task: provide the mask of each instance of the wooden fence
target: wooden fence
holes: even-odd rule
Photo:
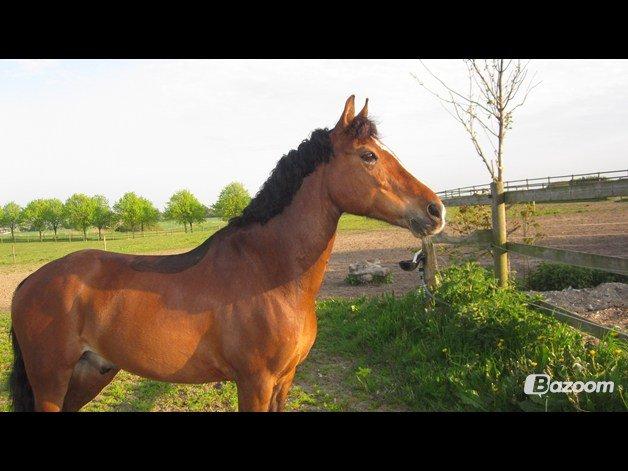
[[[508,279],[508,253],[511,252],[557,263],[596,269],[628,276],[628,258],[607,256],[528,244],[515,243],[507,241],[505,204],[535,202],[567,202],[603,200],[612,197],[628,197],[628,170],[616,171],[519,180],[459,188],[438,193],[445,206],[491,205],[492,211],[492,229],[477,231],[470,235],[462,238],[440,235],[434,238],[434,243],[483,245],[492,248],[495,275],[501,286],[506,286]],[[568,323],[597,336],[610,330],[592,323],[576,314],[546,303],[537,303],[536,307]],[[432,247],[427,252],[428,259],[436,256]],[[628,339],[625,333],[618,333],[622,338]]]

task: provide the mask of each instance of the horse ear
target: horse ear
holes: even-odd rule
[[[355,95],[351,95],[346,101],[344,109],[340,119],[336,126],[347,127],[353,120],[355,116],[355,108],[354,103],[355,99]]]
[[[363,108],[358,115],[359,116],[365,118],[367,118],[368,112],[368,98],[366,98],[365,104]]]

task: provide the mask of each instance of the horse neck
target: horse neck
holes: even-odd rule
[[[280,261],[292,275],[302,276],[308,273],[312,274],[314,282],[320,278],[319,285],[331,251],[341,212],[333,203],[328,194],[325,176],[326,164],[322,164],[317,169],[304,179],[300,188],[289,205],[279,214],[263,225],[257,227],[255,236],[266,243],[259,246],[261,257]]]

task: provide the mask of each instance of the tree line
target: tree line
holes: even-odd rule
[[[155,225],[160,220],[173,220],[184,226],[185,232],[193,232],[193,223],[201,223],[208,217],[213,216],[227,220],[240,214],[252,199],[245,187],[240,182],[233,182],[223,188],[216,202],[210,207],[205,206],[188,190],[180,190],[172,195],[166,205],[164,211],[160,212],[151,201],[133,192],[127,192],[111,206],[106,198],[101,195],[89,196],[82,193],[73,194],[64,202],[56,198],[32,200],[24,208],[14,202],[10,202],[0,207],[0,226],[9,229],[13,241],[15,241],[15,231],[24,228],[39,232],[39,241],[43,240],[43,231],[52,230],[56,242],[59,228],[75,229],[82,232],[83,240],[87,240],[87,231],[91,228],[97,229],[99,241],[103,236],[103,231],[109,229],[132,232],[134,238],[136,232]]]

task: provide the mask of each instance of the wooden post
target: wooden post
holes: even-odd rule
[[[422,250],[426,257],[424,265],[424,281],[429,290],[431,291],[436,288],[436,280],[437,264],[435,247],[431,237],[426,237],[421,239],[422,241]]]
[[[493,245],[494,243],[493,252],[495,277],[499,280],[499,286],[506,287],[508,280],[508,259],[505,245],[507,241],[506,222],[506,217],[503,182],[499,181],[491,182],[492,204]]]

